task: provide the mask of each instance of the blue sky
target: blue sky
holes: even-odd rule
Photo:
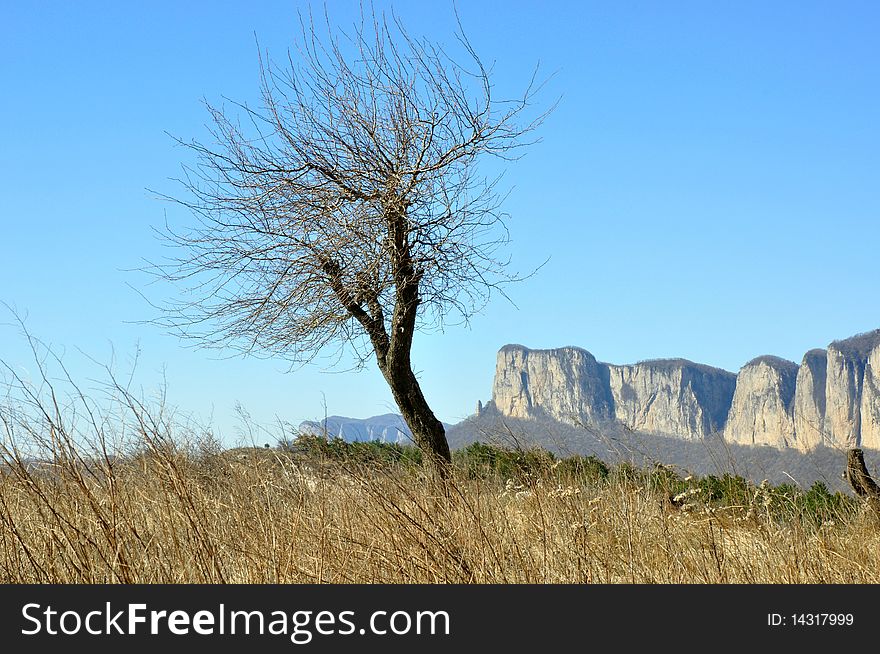
[[[520,91],[537,61],[552,76],[541,98],[548,106],[561,95],[561,103],[539,132],[543,140],[506,171],[511,252],[516,269],[526,271],[551,258],[535,277],[509,290],[516,307],[499,298],[465,328],[418,336],[413,355],[427,396],[441,420],[457,422],[490,397],[495,352],[510,341],[532,347],[583,346],[602,360],[623,363],[647,358],[679,356],[735,371],[752,357],[768,352],[798,361],[806,350],[880,325],[876,254],[880,225],[880,5],[871,2],[459,2],[461,22],[480,56],[494,63],[499,93]],[[157,316],[139,293],[161,300],[137,267],[163,250],[151,231],[165,222],[185,226],[192,218],[146,191],[175,192],[172,179],[191,155],[167,135],[204,139],[208,115],[201,101],[254,100],[257,90],[257,39],[272,55],[283,56],[297,30],[296,11],[307,3],[293,2],[8,3],[0,27],[0,281],[0,300],[26,315],[29,331],[51,345],[86,387],[102,374],[96,362],[126,369],[137,354],[136,382],[149,394],[165,380],[170,403],[215,427],[228,445],[240,438],[234,406],[241,404],[259,424],[321,417],[325,401],[329,413],[363,417],[395,410],[378,371],[327,372],[315,365],[291,371],[283,361],[243,359],[230,352],[199,351],[143,321]],[[412,33],[451,43],[455,27],[451,2],[397,2],[394,9]],[[3,309],[0,330],[0,360],[31,373],[24,340]],[[358,2],[328,2],[331,20],[348,27],[358,12]]]

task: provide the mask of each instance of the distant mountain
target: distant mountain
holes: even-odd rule
[[[504,417],[520,419],[547,419],[571,425],[585,425],[605,431],[619,427],[633,432],[700,441],[717,434],[729,443],[795,448],[805,452],[819,446],[880,449],[880,329],[828,344],[827,348],[808,351],[800,364],[765,354],[748,362],[736,373],[679,359],[652,360],[622,365],[599,362],[590,352],[574,346],[538,351],[519,345],[506,345],[498,351],[491,403],[486,404]]]
[[[379,441],[385,443],[411,444],[413,441],[411,432],[400,414],[390,413],[361,419],[339,416],[330,416],[319,421],[305,421],[299,424],[299,433],[320,436],[326,435],[330,438],[341,438],[347,442],[366,441]],[[448,429],[451,425],[443,424]]]

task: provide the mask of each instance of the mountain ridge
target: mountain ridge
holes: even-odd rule
[[[578,346],[534,350],[520,344],[506,344],[498,350],[491,402],[501,415],[511,418],[548,418],[564,423],[606,427],[615,423],[636,432],[696,440],[719,433],[727,442],[809,450],[821,444],[832,447],[868,447],[880,450],[880,328],[831,342],[827,348],[806,351],[800,364],[768,353],[749,360],[737,373],[680,358],[650,359],[630,364],[601,363],[590,351]]]
[[[379,441],[385,443],[409,444],[413,442],[412,433],[401,415],[394,413],[387,413],[366,418],[356,418],[334,415],[318,420],[308,420],[300,422],[298,429],[298,433],[315,436],[324,436],[332,438],[341,438],[347,442],[368,441]],[[444,428],[448,429],[452,426],[443,422]]]

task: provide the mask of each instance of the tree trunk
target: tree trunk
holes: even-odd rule
[[[880,510],[880,488],[867,471],[862,449],[854,448],[848,451],[847,466],[844,476],[856,493],[859,496],[867,499],[874,508]]]
[[[416,444],[422,451],[428,466],[442,478],[448,477],[451,460],[451,455],[443,424],[437,419],[424,397],[417,379],[409,366],[379,365],[392,391],[393,396],[405,421],[411,430]]]

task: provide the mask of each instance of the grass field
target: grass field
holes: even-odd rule
[[[207,439],[176,442],[161,433],[162,421],[140,421],[142,446],[117,457],[100,444],[80,447],[61,432],[47,432],[42,463],[7,444],[0,469],[0,583],[812,583],[877,583],[880,579],[880,532],[876,516],[854,499],[816,487],[806,490],[750,484],[738,477],[682,478],[664,467],[644,470],[582,458],[560,460],[540,451],[509,451],[480,445],[456,453],[455,474],[447,485],[425,479],[417,452],[411,448],[305,439],[284,447],[223,450]]]
[[[818,481],[812,488],[752,483],[736,475],[689,477],[661,464],[647,469],[578,455],[560,459],[542,450],[474,444],[454,452],[452,478],[442,483],[425,474],[419,451],[413,447],[341,441],[298,435],[283,424],[274,436],[276,447],[222,448],[207,429],[180,419],[161,396],[148,402],[111,377],[98,396],[82,392],[64,371],[51,377],[42,366],[36,382],[23,380],[7,367],[6,394],[0,405],[0,583],[880,583],[880,521],[876,512],[849,494],[832,493]]]

